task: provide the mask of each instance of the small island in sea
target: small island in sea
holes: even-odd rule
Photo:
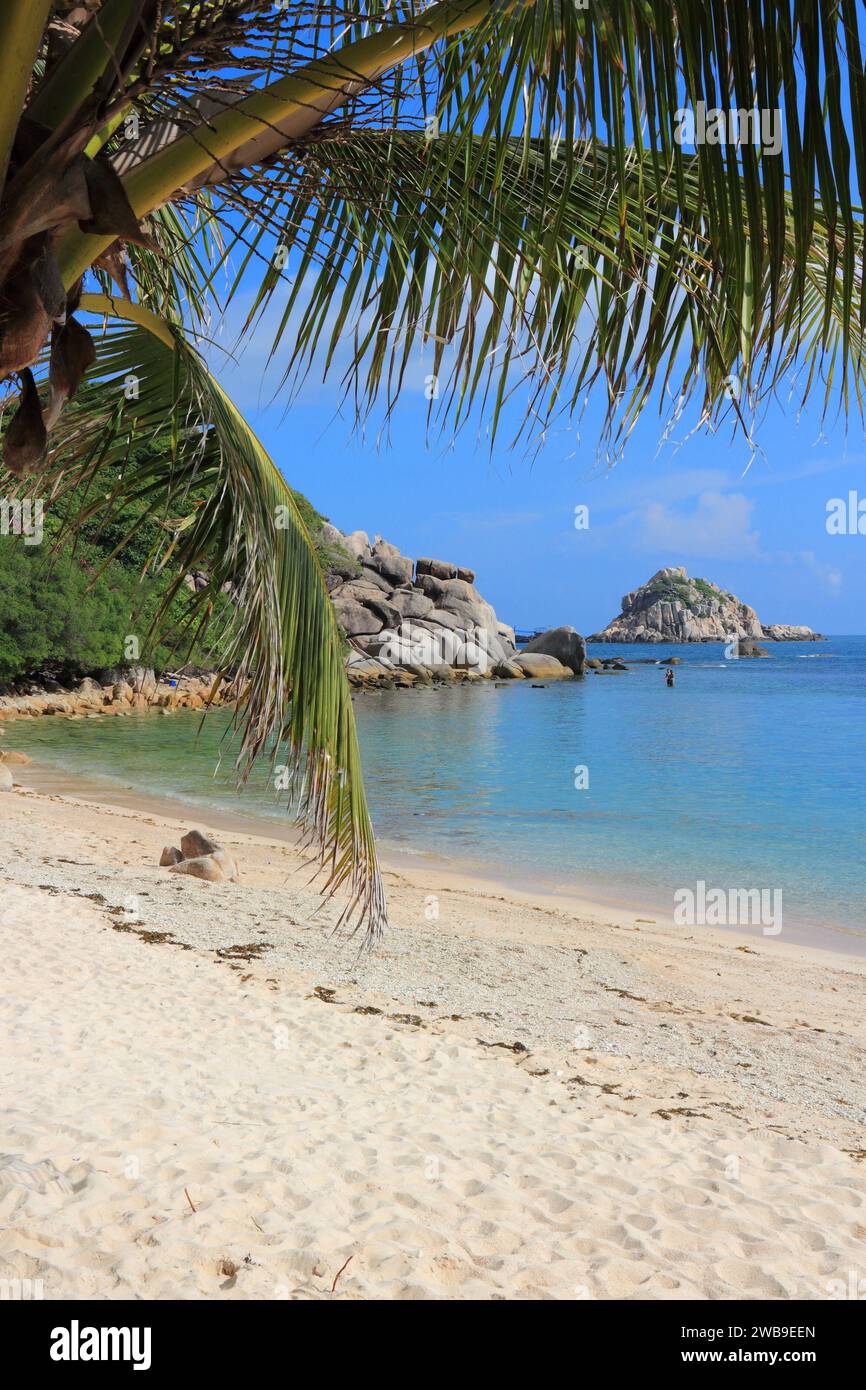
[[[684,567],[668,566],[658,571],[645,583],[623,597],[620,612],[606,627],[586,638],[590,642],[656,643],[728,642],[734,639],[753,641],[822,641],[823,636],[804,626],[762,623],[754,609],[707,579],[690,577]]]

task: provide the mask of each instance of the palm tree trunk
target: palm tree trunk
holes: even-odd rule
[[[0,53],[3,59],[4,99],[0,106],[0,190],[4,185],[9,159],[25,100],[26,93],[53,0],[3,0],[0,16]]]

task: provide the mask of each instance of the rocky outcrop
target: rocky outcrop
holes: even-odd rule
[[[561,679],[568,678],[574,673],[555,657],[551,655],[536,652],[529,654],[518,654],[515,659],[515,663],[520,669],[525,677],[530,677],[534,679]]]
[[[828,639],[822,634],[817,633],[805,626],[778,624],[764,624],[763,629],[763,636],[765,640],[774,641],[823,641]]]
[[[596,674],[608,674],[614,672],[626,672],[630,669],[618,658],[594,658],[587,658],[585,665],[587,670],[591,670]],[[659,662],[651,664],[667,664]],[[680,660],[676,657],[675,662]]]
[[[239,873],[235,860],[229,852],[198,830],[193,829],[186,832],[181,839],[180,848],[169,846],[164,847],[159,862],[161,867],[168,867],[171,872],[193,877],[210,882],[239,882]]]
[[[373,541],[361,530],[346,536],[328,522],[321,529],[321,539],[348,564],[326,569],[326,580],[336,614],[347,639],[346,670],[352,687],[399,687],[483,680],[520,680],[532,675],[554,680],[583,673],[586,645],[574,628],[562,627],[537,636],[522,654],[518,648],[513,627],[499,621],[493,606],[477,591],[474,570],[436,558],[422,557],[414,561],[377,535]],[[22,682],[12,694],[0,697],[0,721],[58,714],[73,719],[128,715],[157,708],[162,712],[232,703],[239,693],[229,684],[215,686],[215,673],[196,674],[184,671],[159,678],[151,668],[121,665],[87,676],[71,691],[45,676],[42,683]],[[184,861],[202,856],[184,852]]]
[[[524,648],[524,654],[539,653],[554,657],[563,665],[571,670],[573,674],[579,675],[583,673],[586,660],[586,645],[584,639],[572,626],[562,626],[550,630],[532,639]]]
[[[224,882],[225,876],[221,867],[210,855],[196,858],[182,860],[169,867],[171,872],[191,876],[208,882]]]
[[[56,689],[48,690],[34,683],[27,684],[26,692],[0,696],[0,720],[7,721],[40,716],[64,716],[72,719],[129,715],[157,708],[166,712],[183,708],[199,709],[232,702],[236,693],[229,683],[214,689],[214,673],[180,675],[158,679],[149,668],[133,667],[100,672],[98,680],[88,676],[71,690]]]
[[[198,830],[193,829],[182,835],[180,843],[180,855],[182,859],[190,859],[213,854],[219,848],[218,844]]]
[[[588,641],[640,643],[729,642],[739,638],[753,643],[762,640],[821,640],[807,628],[789,629],[798,633],[797,639],[781,639],[773,636],[773,630],[762,625],[755,610],[712,582],[701,578],[691,578],[683,567],[669,567],[659,571],[644,585],[623,597],[621,613],[603,630],[592,635]]]
[[[360,563],[360,575],[336,582],[329,575],[329,587],[337,616],[349,640],[348,675],[353,686],[405,686],[435,681],[471,681],[485,678],[520,679],[533,672],[522,663],[512,628],[500,622],[493,608],[475,587],[475,571],[438,558],[422,557],[414,562],[378,536],[373,541],[362,531],[339,537],[338,543]],[[537,647],[547,678],[568,677],[583,670],[579,655],[582,639],[571,629],[562,629],[561,658],[553,647]]]

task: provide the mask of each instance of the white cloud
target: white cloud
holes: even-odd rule
[[[797,559],[817,578],[824,588],[835,595],[841,591],[843,579],[842,571],[835,566],[822,564],[811,549],[799,552]]]
[[[626,474],[621,463],[618,470],[609,470],[607,474],[595,473],[587,476],[585,489],[591,509],[598,511],[619,510],[628,507],[637,508],[652,503],[672,503],[689,500],[709,491],[720,491],[735,481],[724,470],[707,468],[681,468],[662,474],[655,470],[651,476],[643,477]],[[597,491],[594,485],[599,481],[603,487]]]
[[[754,503],[742,493],[723,493],[719,491],[704,491],[698,498],[696,505],[689,511],[677,510],[660,501],[654,501],[630,514],[628,520],[635,529],[637,544],[643,549],[669,552],[675,556],[697,556],[716,559],[761,558],[759,532],[750,528]]]

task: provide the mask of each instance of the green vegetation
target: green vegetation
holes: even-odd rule
[[[717,588],[704,579],[700,578],[696,578],[692,580],[692,584],[706,600],[719,602],[724,596]]]
[[[123,636],[131,630],[127,595],[103,582],[96,591],[87,593],[87,572],[68,554],[63,554],[50,571],[46,570],[45,559],[39,548],[25,547],[21,540],[4,537],[0,546],[0,685],[31,675],[49,674],[61,679],[72,674],[116,664],[123,655]]]
[[[0,535],[0,687],[27,680],[51,679],[63,685],[110,667],[144,664],[161,671],[183,663],[210,668],[220,666],[232,617],[232,602],[226,594],[214,595],[205,632],[196,634],[193,587],[184,586],[170,600],[157,637],[149,636],[154,617],[177,577],[170,565],[160,570],[159,559],[165,552],[171,535],[142,502],[125,504],[107,518],[100,516],[82,524],[75,541],[61,539],[71,508],[62,502],[45,510],[42,543],[27,544],[24,535]],[[341,546],[321,536],[326,520],[299,491],[293,494],[324,571],[350,575],[361,567]],[[128,638],[138,642],[138,656],[130,652]]]
[[[686,580],[666,578],[655,581],[651,586],[653,594],[661,600],[671,602],[680,601],[690,610],[693,606],[691,599],[691,584]]]
[[[0,683],[5,685],[24,679],[50,678],[63,684],[105,668],[142,663],[162,670],[184,661],[207,666],[219,664],[220,635],[231,615],[228,597],[222,596],[208,637],[195,641],[188,628],[192,612],[192,589],[184,587],[171,600],[159,640],[150,637],[149,630],[161,599],[166,596],[176,576],[170,569],[141,575],[146,563],[166,545],[167,533],[156,520],[148,519],[143,503],[126,505],[105,523],[87,522],[75,543],[58,541],[66,520],[63,507],[45,510],[42,544],[26,544],[24,535],[0,535]],[[111,554],[126,534],[133,537],[114,559]],[[139,645],[130,649],[130,637]]]
[[[679,601],[691,612],[699,612],[703,605],[695,599],[695,590],[697,590],[701,598],[707,602],[731,599],[732,595],[724,593],[703,578],[683,579],[666,578],[655,581],[651,587],[653,594],[662,600],[670,602]]]
[[[361,572],[361,563],[338,543],[326,539],[323,535],[323,529],[328,519],[318,512],[304,495],[296,490],[292,489],[292,496],[313,542],[320,565],[324,573],[337,575],[342,579],[356,578]]]

